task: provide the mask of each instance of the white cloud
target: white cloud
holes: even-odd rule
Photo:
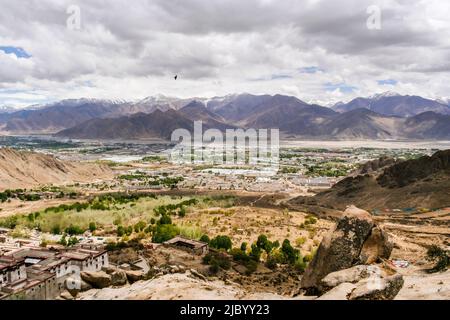
[[[125,0],[69,1],[34,0],[14,1],[0,0],[2,7],[0,14],[0,45],[21,47],[33,56],[28,59],[16,59],[11,55],[0,53],[0,88],[17,89],[17,100],[0,92],[0,101],[25,104],[31,101],[20,96],[20,92],[38,92],[49,100],[83,97],[136,99],[158,93],[180,97],[221,95],[237,92],[293,94],[304,100],[325,103],[340,100],[347,100],[358,95],[370,95],[387,89],[377,81],[383,79],[394,79],[398,83],[390,89],[403,93],[435,97],[448,96],[450,41],[450,3],[436,0],[346,0],[340,1],[308,0],[265,1],[261,0],[238,1],[202,0],[188,1],[142,0],[130,2]],[[378,5],[382,11],[381,30],[368,30],[366,26],[368,5]],[[66,29],[67,7],[73,4],[79,5],[81,10],[81,30]],[[353,91],[325,90],[327,83],[356,87]],[[300,68],[313,67],[323,70],[315,73],[299,72]],[[173,80],[174,73],[179,75],[178,81]]]

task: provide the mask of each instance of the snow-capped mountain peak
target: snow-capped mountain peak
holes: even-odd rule
[[[372,99],[376,99],[375,100],[383,98],[396,96],[400,96],[401,95],[397,93],[392,91],[387,91],[385,92],[376,94],[368,98]]]

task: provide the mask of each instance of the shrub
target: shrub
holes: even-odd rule
[[[303,258],[299,255],[297,259],[294,264],[294,267],[297,271],[304,272],[304,269],[305,271],[307,265]]]
[[[232,242],[230,238],[228,236],[224,235],[218,235],[209,242],[210,246],[217,249],[223,249],[226,251],[230,250],[232,247]]]
[[[246,252],[247,248],[247,243],[246,242],[242,242],[241,247],[240,245],[240,249],[244,252]]]
[[[128,226],[125,230],[126,235],[129,236],[133,233],[133,228],[132,226]]]
[[[143,231],[147,225],[146,222],[141,220],[142,221],[140,221],[134,225],[134,231],[137,233]]]
[[[301,247],[306,241],[307,239],[304,237],[301,237],[297,238],[295,242],[297,247]]]
[[[70,235],[76,235],[83,234],[85,230],[84,230],[78,226],[77,226],[71,224],[70,226],[65,229],[65,232]]]
[[[266,238],[268,237],[262,234],[258,238],[256,244],[258,247],[259,248],[265,250],[267,254],[269,254],[273,247],[273,243]]]
[[[257,244],[252,244],[251,246],[251,250],[249,256],[251,259],[257,262],[259,262],[261,254],[261,248],[256,245]]]
[[[156,243],[161,243],[171,239],[178,235],[180,231],[177,227],[171,224],[161,224],[156,227],[155,233],[154,231],[152,238],[152,241]]]
[[[312,261],[317,251],[317,248],[315,248],[311,251],[312,252],[308,254],[303,257],[303,259],[305,262],[309,262]]]
[[[97,227],[95,222],[90,222],[89,225],[88,229],[89,227],[90,232],[95,232],[93,231],[97,230]]]
[[[122,237],[125,233],[125,228],[121,225],[120,224],[117,228],[117,235],[118,237]]]
[[[203,257],[203,263],[209,265],[210,265],[210,272],[215,273],[216,273],[221,269],[227,270],[231,268],[231,263],[227,255],[223,253],[219,252],[220,253],[211,253],[213,252],[209,253]]]
[[[280,247],[280,244],[278,240],[276,240],[276,241],[272,243],[273,250],[274,249],[276,249]]]
[[[314,216],[310,215],[308,215],[305,219],[304,225],[309,225],[314,224],[318,221],[317,220]]]
[[[58,243],[59,244],[66,246],[67,246],[66,234],[64,234]]]
[[[209,244],[210,242],[210,238],[207,236],[209,235],[203,234],[200,238],[199,240],[201,241]]]
[[[148,225],[148,226],[144,231],[144,232],[149,233],[151,233],[155,231],[156,229],[156,227],[152,225]]]
[[[234,261],[241,262],[246,262],[250,260],[249,254],[248,256],[247,253],[241,249],[235,248],[233,248],[230,252],[230,254],[233,258]]]
[[[1,221],[0,226],[11,229],[13,229],[17,226],[18,222],[18,216],[10,216],[3,220]]]
[[[284,255],[285,259],[285,261],[289,264],[293,264],[297,261],[299,253],[299,251],[295,249],[291,246],[290,241],[287,239],[285,239],[282,244],[281,250]]]
[[[172,220],[171,220],[170,216],[169,216],[166,214],[162,214],[161,217],[158,222],[159,225],[166,225],[164,224],[168,225],[172,224]]]
[[[433,245],[428,248],[427,253],[427,260],[436,262],[435,266],[429,270],[428,270],[430,273],[443,271],[447,269],[450,264],[450,259],[449,252],[443,249],[436,245]]]
[[[185,217],[186,213],[186,210],[183,205],[179,210],[178,213],[179,217]]]
[[[70,237],[68,241],[67,242],[67,246],[72,246],[78,243],[80,241],[75,237]]]
[[[61,234],[61,229],[59,225],[56,225],[52,227],[51,232],[51,233],[56,235]]]

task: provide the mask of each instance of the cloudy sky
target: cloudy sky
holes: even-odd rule
[[[84,1],[38,0],[0,0],[0,105],[21,106],[70,98],[85,97],[134,100],[157,94],[182,97],[203,96],[216,96],[244,92],[294,95],[306,101],[325,104],[386,91],[420,95],[432,98],[450,97],[450,1],[444,0],[306,0],[302,1],[286,0],[133,0],[88,0]],[[172,78],[178,73],[178,81]]]

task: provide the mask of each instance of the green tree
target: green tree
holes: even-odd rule
[[[299,251],[293,248],[288,239],[285,239],[282,244],[281,251],[282,249],[282,253],[283,253],[287,263],[292,264],[294,264],[297,260],[299,255]]]
[[[251,250],[249,255],[251,259],[257,262],[259,262],[261,254],[261,249],[258,245],[254,244],[251,245]]]
[[[178,215],[181,217],[185,217],[186,215],[186,210],[184,206],[181,206],[181,207],[178,212]]]
[[[228,236],[224,235],[218,235],[210,241],[210,246],[217,249],[223,249],[227,251],[231,249],[232,247],[232,242],[230,238]]]
[[[160,220],[159,218],[158,224],[163,225],[168,224],[172,224],[172,221],[169,215],[165,214],[162,214]]]
[[[258,238],[256,244],[259,248],[265,250],[268,255],[271,251],[273,247],[273,243],[266,238],[268,237],[262,234]]]
[[[210,238],[207,236],[209,235],[203,234],[200,239],[200,241],[204,242],[209,244],[210,242]]]
[[[433,245],[428,248],[427,253],[427,260],[435,262],[435,266],[431,269],[430,268],[429,272],[437,272],[446,270],[450,264],[450,258],[449,251],[447,251],[443,249],[436,245]]]
[[[142,221],[140,221],[134,225],[134,230],[136,233],[140,232],[144,230],[147,224],[145,223],[147,222],[140,220]]]
[[[93,232],[97,230],[97,227],[95,222],[90,222],[89,224],[89,228],[90,232]]]
[[[56,235],[61,234],[61,229],[59,225],[56,225],[52,227],[51,232],[51,233]]]
[[[64,234],[61,238],[59,242],[57,243],[65,246],[67,246],[66,234]]]
[[[125,233],[125,228],[121,225],[120,224],[117,228],[117,236],[122,237]]]
[[[78,226],[74,225],[71,224],[70,226],[65,229],[65,232],[70,235],[76,235],[83,234],[84,232],[84,230]]]
[[[71,236],[67,242],[67,246],[72,246],[78,243],[80,241],[75,237],[73,236],[72,238]]]
[[[156,243],[161,243],[171,239],[180,234],[180,229],[175,226],[171,224],[161,224],[156,227],[155,233],[154,231],[152,238],[152,241]]]

